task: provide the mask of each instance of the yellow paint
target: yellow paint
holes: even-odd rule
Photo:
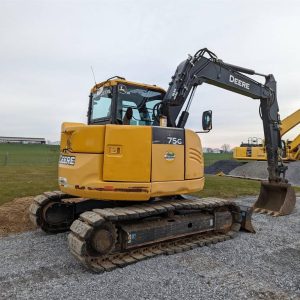
[[[247,156],[247,147],[235,147],[233,153],[233,158],[239,160],[266,160],[267,158],[265,147],[251,147],[252,152],[251,157]],[[300,160],[300,134],[294,140],[290,141],[285,141],[286,145],[286,156],[282,158],[285,161],[289,161]],[[299,109],[282,120],[280,127],[280,131],[281,137],[291,130],[300,123],[300,109]]]
[[[151,195],[152,197],[163,196],[171,195],[184,194],[195,192],[202,190],[204,186],[204,177],[203,177],[199,179],[189,180],[176,181],[162,182],[153,182],[151,188]]]
[[[61,142],[61,151],[67,149],[72,152],[79,153],[104,153],[105,125],[87,125],[78,123],[78,125],[71,123],[64,123],[62,127]]]
[[[67,181],[60,184],[60,189],[64,192],[81,197],[110,200],[139,201],[146,201],[153,197],[189,193],[201,190],[204,184],[202,151],[200,140],[196,134],[188,129],[185,133],[186,148],[182,145],[152,144],[152,127],[148,126],[102,125],[87,125],[76,123],[64,123],[62,127],[62,141],[61,146],[62,154],[75,156],[75,166],[59,164],[59,176]],[[188,180],[184,180],[185,173]]]
[[[287,156],[289,159],[290,160],[300,160],[300,133],[294,140],[286,142],[287,146]]]
[[[69,183],[75,185],[87,185],[92,182],[96,182],[102,180],[103,158],[103,154],[98,154],[76,153],[71,153],[61,153],[64,155],[68,155],[75,156],[75,165],[73,166],[59,164],[59,177],[66,177]]]
[[[103,181],[102,175],[104,154],[68,153],[68,155],[75,156],[76,164],[73,166],[59,164],[59,177],[65,178],[67,181],[67,186],[59,185],[62,191],[76,196],[99,199],[116,200],[140,200],[144,201],[149,199],[151,187],[149,182],[145,183],[129,182],[124,183],[120,182],[115,182]],[[131,192],[137,189],[143,190],[140,192]],[[125,191],[117,191],[121,189]]]
[[[214,175],[219,176],[225,176],[225,172],[224,174],[222,171],[219,172]]]
[[[105,181],[138,182],[150,182],[151,158],[152,128],[148,126],[112,125],[106,125],[105,144],[104,162],[103,177]]]
[[[104,87],[115,86],[120,83],[122,84],[126,84],[134,86],[141,88],[148,89],[160,92],[165,93],[165,90],[159,86],[146,84],[129,81],[117,78],[107,81],[104,81],[100,83],[98,83],[91,89],[91,93],[95,93],[100,87]]]
[[[204,176],[204,168],[203,155],[201,143],[199,136],[194,132],[192,130],[186,129],[185,132],[185,139],[186,143],[185,152],[185,179],[193,179],[200,178]]]
[[[130,201],[146,201],[150,199],[150,197],[189,193],[198,191],[203,189],[204,183],[204,177],[199,179],[174,181],[156,182],[117,182],[103,181],[101,174],[101,170],[103,167],[103,158],[104,154],[85,154],[81,153],[75,154],[73,153],[69,155],[75,156],[76,162],[74,166],[63,165],[59,164],[59,177],[67,180],[66,184],[60,186],[61,191],[76,196],[96,199]]]
[[[266,156],[265,147],[251,147],[251,156],[247,156],[247,147],[235,147],[233,150],[233,158],[240,160],[266,160]]]
[[[299,109],[282,120],[280,127],[280,131],[281,135],[282,136],[292,129],[293,128],[300,123],[300,109]]]
[[[151,180],[152,182],[163,181],[184,180],[184,145],[157,144],[152,144],[152,173]]]

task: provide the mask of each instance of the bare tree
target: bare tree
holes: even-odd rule
[[[224,153],[228,153],[230,150],[230,145],[228,144],[223,144],[221,147],[221,148]]]

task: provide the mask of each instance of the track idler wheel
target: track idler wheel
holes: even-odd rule
[[[68,204],[60,202],[51,202],[43,208],[43,218],[48,225],[53,226],[59,226],[62,224],[64,224],[69,227],[72,223],[74,219],[74,215],[72,207],[72,204]]]
[[[295,192],[291,185],[287,183],[262,181],[261,183],[261,187],[259,196],[253,207],[255,212],[260,213],[265,213],[274,216],[280,216],[287,215],[291,214],[295,206],[296,201],[296,197]]]
[[[111,250],[115,247],[116,241],[116,230],[114,226],[109,222],[105,222],[98,227],[93,234],[91,238],[91,246],[94,251],[98,254],[103,255],[110,253]]]
[[[73,208],[71,203],[63,203],[61,199],[66,199],[72,197],[59,191],[55,191],[53,192],[46,192],[42,194],[35,197],[32,203],[29,208],[29,216],[32,222],[35,226],[39,227],[44,231],[48,233],[56,233],[66,231],[68,230],[74,218]]]

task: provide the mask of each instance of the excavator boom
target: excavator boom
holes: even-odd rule
[[[298,110],[288,116],[282,120],[280,127],[280,129],[281,137],[285,135],[285,134],[291,130],[300,123],[300,109],[298,109]]]
[[[300,133],[298,136],[291,141],[287,140],[286,142],[285,140],[286,156],[287,160],[292,160],[290,161],[296,160],[300,160]],[[281,124],[280,128],[281,136],[285,135],[285,134],[291,130],[299,124],[300,124],[300,109],[299,109],[284,119]]]
[[[269,182],[262,182],[259,200],[253,207],[258,211],[264,212],[276,215],[290,214],[295,204],[295,194],[285,178],[286,169],[279,157],[279,148],[281,148],[280,125],[279,109],[277,100],[276,83],[274,76],[272,74],[264,75],[265,79],[264,85],[241,73],[245,73],[251,75],[258,74],[253,70],[240,67],[225,63],[209,50],[205,48],[200,50],[193,56],[179,64],[164,98],[162,104],[161,113],[167,116],[168,126],[184,128],[189,115],[189,110],[194,92],[195,88],[203,83],[207,83],[251,98],[260,100],[260,113],[263,123],[265,145],[267,157],[269,177]],[[180,112],[182,111],[178,122],[176,122]],[[276,202],[282,205],[273,205]],[[187,101],[185,109],[182,108]],[[272,192],[276,189],[276,193]]]

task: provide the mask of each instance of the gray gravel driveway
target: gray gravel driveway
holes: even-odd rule
[[[0,299],[163,299],[300,299],[300,198],[297,198],[297,210],[292,215],[278,218],[255,214],[252,220],[258,233],[254,234],[240,233],[236,239],[170,256],[159,256],[124,268],[101,274],[94,274],[84,269],[69,253],[66,240],[66,234],[47,235],[39,230],[11,236],[0,239]],[[238,200],[249,203],[254,201],[254,197],[245,197]]]

